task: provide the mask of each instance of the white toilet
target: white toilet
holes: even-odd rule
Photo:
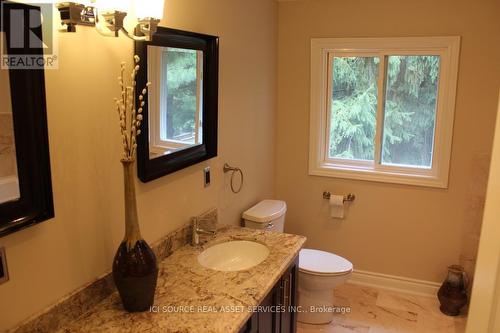
[[[303,311],[298,313],[298,321],[311,324],[325,324],[331,322],[333,318],[333,288],[345,282],[352,272],[353,267],[352,263],[345,259],[332,253],[311,249],[301,249],[299,256],[299,282],[298,291],[299,295],[298,304]],[[285,201],[273,200],[263,200],[243,213],[243,218],[245,227],[260,229],[264,229],[270,231],[283,232],[285,219],[286,205]]]

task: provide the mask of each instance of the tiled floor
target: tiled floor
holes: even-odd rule
[[[454,317],[445,316],[440,312],[437,298],[425,297],[406,294],[385,290],[351,284],[346,284],[334,290],[335,306],[351,307],[350,313],[336,315],[333,321],[328,325],[310,325],[299,323],[297,333],[405,333],[463,333],[465,329],[466,318],[464,316]]]

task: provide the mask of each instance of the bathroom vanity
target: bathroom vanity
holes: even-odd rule
[[[293,311],[297,305],[298,268],[298,256],[296,258],[264,299],[264,300],[259,306],[261,311],[256,311],[239,332],[240,333],[291,333],[296,331],[296,312]]]
[[[295,332],[296,320],[296,313],[284,309],[296,305],[297,298],[298,254],[306,239],[302,236],[237,227],[225,227],[219,228],[216,236],[198,246],[188,244],[191,238],[190,228],[186,226],[167,236],[152,246],[159,259],[159,273],[154,305],[148,312],[130,313],[124,310],[118,294],[110,290],[109,294],[105,290],[110,278],[106,276],[65,298],[39,316],[20,325],[9,332],[26,332],[41,331],[90,333],[101,332],[166,332],[281,333]],[[269,254],[261,263],[249,268],[236,271],[221,271],[208,268],[200,263],[200,255],[212,246],[234,242],[246,241],[263,245],[269,250]]]

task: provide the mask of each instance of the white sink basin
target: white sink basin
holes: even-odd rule
[[[239,271],[248,269],[257,265],[266,259],[269,254],[269,249],[264,245],[256,242],[240,240],[242,241],[231,241],[215,245],[208,248],[200,254],[198,256],[198,262],[204,267],[220,271]]]

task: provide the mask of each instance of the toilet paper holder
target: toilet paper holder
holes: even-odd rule
[[[356,196],[354,194],[350,193],[344,196],[343,202],[353,202],[355,200]],[[323,194],[323,199],[329,200],[331,196],[331,193],[327,191],[324,191]]]

